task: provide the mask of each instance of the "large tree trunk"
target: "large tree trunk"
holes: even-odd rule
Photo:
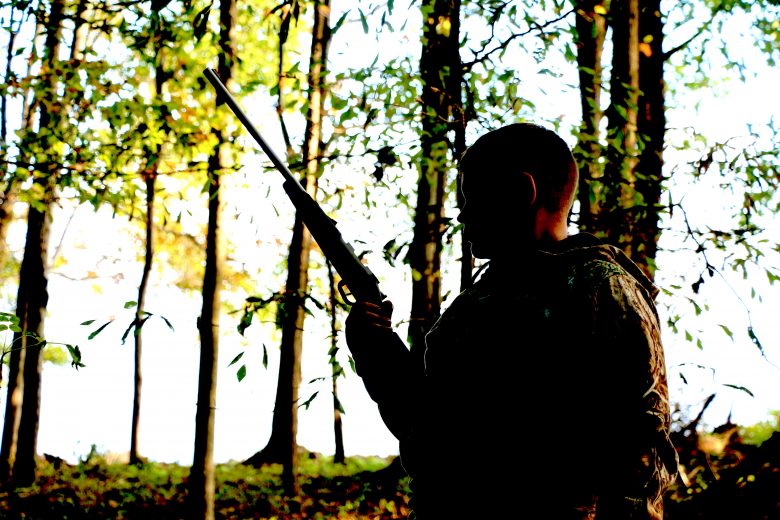
[[[8,481],[11,476],[11,472],[16,456],[23,387],[23,369],[26,350],[21,344],[21,336],[14,336],[13,341],[13,349],[9,355],[9,379],[8,383],[2,442],[0,446],[0,482]],[[16,198],[15,192],[18,188],[18,184],[14,174],[6,170],[3,180],[5,191],[2,195],[1,207],[2,217],[0,221],[0,236],[5,246],[5,239],[11,216],[11,209]],[[21,125],[22,131],[30,131],[32,119],[28,115],[37,103],[37,99],[33,98],[29,103],[24,102]],[[36,39],[44,34],[44,24],[42,19],[36,26]],[[26,161],[27,155],[23,149],[20,163]],[[0,274],[4,268],[3,262],[6,258],[0,257]],[[26,294],[30,291],[25,289],[19,294]],[[2,114],[4,122],[6,114]],[[9,53],[12,47],[9,43]],[[21,286],[16,289],[21,291]],[[25,95],[25,101],[29,97]],[[20,284],[22,278],[20,273]]]
[[[598,213],[596,230],[605,236],[609,242],[624,249],[629,256],[633,256],[631,237],[636,210],[635,189],[637,154],[637,109],[639,86],[639,53],[638,0],[613,1],[610,12],[613,41],[612,74],[610,81],[610,104],[607,110],[608,120],[606,162],[602,188],[605,193],[602,207]]]
[[[602,78],[602,58],[606,29],[606,20],[603,13],[597,13],[597,6],[603,9],[601,0],[580,0],[576,7],[577,58],[579,73],[582,120],[578,141],[574,154],[580,173],[578,189],[579,212],[577,218],[577,223],[580,231],[594,232],[594,216],[599,211],[598,203],[602,173],[598,160],[601,154],[599,126],[602,117],[601,102]]]
[[[20,319],[22,334],[15,345],[24,351],[21,384],[21,402],[16,453],[11,476],[15,486],[26,486],[32,484],[35,478],[37,437],[39,421],[42,356],[41,356],[45,310],[48,302],[47,279],[47,248],[50,225],[50,201],[44,203],[45,211],[30,207],[27,220],[27,236],[17,299],[17,315]],[[49,186],[46,191],[51,194],[53,187]]]
[[[35,481],[37,437],[39,424],[43,336],[43,324],[48,297],[47,286],[49,224],[57,177],[59,158],[51,155],[36,173],[40,176],[34,181],[41,185],[44,199],[39,207],[31,206],[28,215],[28,227],[23,264],[20,273],[20,290],[24,279],[30,283],[25,288],[26,294],[19,293],[17,300],[17,313],[23,331],[36,333],[37,339],[27,335],[20,343],[25,350],[22,380],[22,399],[15,461],[12,470],[11,478],[15,486],[29,486]],[[54,72],[60,46],[60,36],[63,18],[64,3],[56,0],[51,5],[46,25],[45,62],[48,68],[48,92],[55,94],[57,78]],[[49,100],[40,102],[39,132],[49,144],[43,149],[49,151],[53,148],[54,129],[58,124],[58,119],[47,109]]]
[[[643,2],[639,15],[640,37],[641,45],[639,54],[640,82],[639,110],[637,124],[639,137],[644,143],[637,166],[636,189],[642,200],[641,208],[637,216],[632,241],[633,258],[652,280],[655,273],[655,261],[659,236],[659,216],[663,177],[663,156],[666,126],[663,39],[663,21],[660,9],[660,0],[651,0]]]
[[[441,264],[442,238],[444,227],[444,201],[451,161],[449,156],[450,146],[447,135],[450,128],[453,108],[460,106],[461,63],[459,57],[459,22],[460,0],[424,0],[422,5],[423,17],[422,49],[420,63],[422,86],[421,102],[422,122],[420,169],[417,187],[417,199],[414,221],[414,234],[409,253],[409,258],[412,275],[412,297],[409,330],[409,341],[412,349],[423,349],[425,335],[439,316],[441,309]]]
[[[305,313],[304,300],[308,287],[308,270],[312,241],[312,237],[304,225],[300,215],[296,213],[288,261],[288,275],[284,301],[279,310],[282,332],[279,374],[271,436],[266,447],[246,462],[256,465],[271,462],[279,462],[283,464],[282,482],[285,493],[292,497],[300,492],[296,477],[297,467],[297,412],[301,374],[301,358]],[[331,33],[329,22],[330,5],[329,0],[316,0],[314,4],[314,16],[308,77],[308,110],[304,141],[304,157],[306,168],[301,183],[312,198],[316,201],[321,164],[322,136],[322,116],[325,94],[323,84],[327,71],[327,56]]]
[[[271,463],[287,464],[291,469],[296,463],[297,412],[296,404],[301,377],[300,359],[302,346],[301,337],[296,340],[296,328],[299,323],[302,331],[303,323],[300,290],[301,285],[302,251],[307,250],[307,262],[305,272],[308,268],[308,251],[310,247],[310,237],[296,214],[288,257],[288,273],[284,297],[279,304],[277,312],[277,322],[282,330],[282,338],[280,346],[280,362],[278,371],[277,388],[271,435],[265,447],[243,462],[256,468]],[[284,83],[285,73],[284,48],[292,15],[291,6],[285,6],[279,10],[280,16],[279,46],[278,53],[277,114],[289,158],[294,152],[284,121]],[[294,488],[295,484],[292,471],[288,470],[285,476],[285,487]],[[310,193],[316,185],[308,184],[306,189]],[[302,287],[309,282],[307,277]],[[308,238],[307,244],[301,243]],[[304,173],[303,182],[307,179]],[[296,434],[292,434],[294,427]]]
[[[221,180],[224,164],[223,155],[228,139],[223,129],[215,129],[217,143],[209,159],[208,216],[205,268],[204,272],[202,309],[198,322],[200,338],[200,357],[195,425],[195,437],[193,459],[188,486],[189,518],[196,519],[213,520],[215,516],[215,472],[213,452],[217,385],[219,339],[220,293],[224,251],[221,234]],[[227,85],[230,81],[235,55],[232,33],[235,17],[235,3],[231,0],[223,0],[220,4],[220,51],[217,72]]]

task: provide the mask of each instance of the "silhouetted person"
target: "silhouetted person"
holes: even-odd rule
[[[401,462],[411,478],[413,518],[434,519],[538,518],[543,519],[662,519],[662,497],[677,473],[677,455],[669,438],[670,414],[664,356],[654,298],[658,290],[623,252],[584,233],[569,236],[567,218],[574,199],[578,173],[570,149],[556,133],[534,124],[518,123],[484,134],[463,155],[460,173],[465,204],[458,218],[475,257],[489,260],[488,266],[474,284],[455,298],[426,336],[425,346],[410,352],[391,326],[392,303],[356,303],[346,321],[346,337],[358,371],[389,429],[399,439]]]

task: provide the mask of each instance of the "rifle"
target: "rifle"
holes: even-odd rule
[[[225,101],[284,178],[283,188],[294,205],[300,217],[327,258],[341,277],[337,288],[346,304],[352,304],[345,289],[359,301],[367,301],[379,304],[386,298],[380,289],[377,278],[357,257],[351,245],[344,241],[336,226],[336,221],[328,217],[314,199],[309,195],[283,162],[277,157],[245,114],[238,103],[221,80],[214,69],[206,68],[203,73],[217,91],[217,107]]]

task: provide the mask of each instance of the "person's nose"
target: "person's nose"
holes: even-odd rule
[[[467,205],[465,202],[461,208],[461,209],[456,218],[458,222],[463,223],[465,223],[466,215],[466,211]]]

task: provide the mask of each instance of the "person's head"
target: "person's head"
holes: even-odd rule
[[[512,251],[513,242],[520,242],[520,246],[539,240],[560,240],[566,236],[568,215],[573,203],[578,179],[578,170],[570,149],[564,140],[554,132],[539,125],[528,123],[514,123],[484,134],[463,154],[460,164],[460,182],[465,204],[457,219],[464,224],[466,238],[471,244],[472,254],[479,258],[494,258]]]

